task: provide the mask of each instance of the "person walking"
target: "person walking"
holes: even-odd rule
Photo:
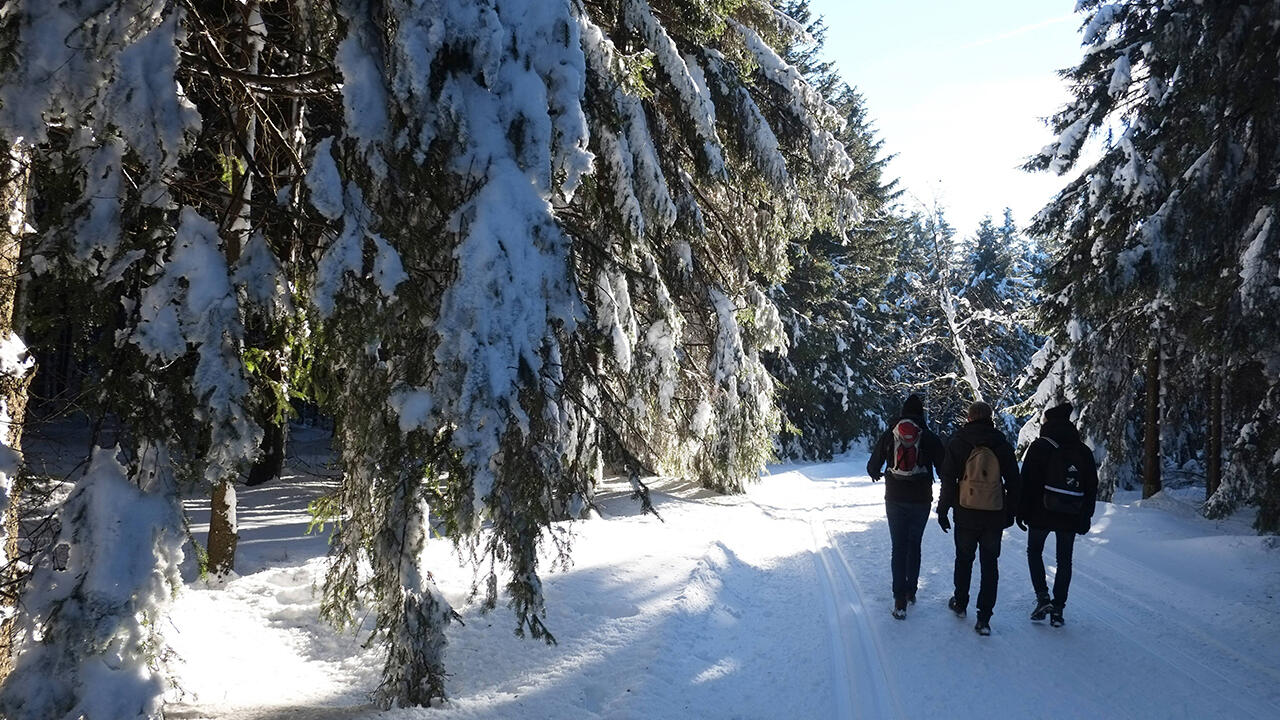
[[[1073,549],[1076,535],[1088,533],[1095,509],[1098,483],[1097,470],[1092,451],[1081,439],[1078,429],[1071,421],[1072,404],[1064,403],[1046,410],[1040,435],[1027,449],[1022,465],[1023,490],[1016,517],[1017,525],[1028,533],[1027,556],[1031,582],[1036,595],[1036,604],[1031,614],[1032,621],[1041,621],[1048,615],[1051,626],[1060,627],[1065,623],[1063,612],[1071,582]],[[1054,533],[1057,565],[1051,597],[1047,583],[1043,553],[1049,533]]]
[[[954,593],[947,605],[958,617],[964,617],[967,611],[972,570],[975,554],[979,557],[981,576],[976,605],[977,615],[975,630],[979,635],[988,636],[998,588],[998,561],[1003,530],[1014,524],[1021,484],[1017,461],[1011,444],[994,425],[992,408],[981,401],[969,405],[966,423],[948,441],[942,463],[938,468],[941,484],[937,515],[939,526],[946,532],[952,529],[948,514],[954,513],[955,533]]]
[[[913,393],[904,401],[901,412],[878,439],[867,465],[868,474],[873,482],[885,478],[885,506],[891,541],[891,567],[894,604],[893,617],[905,620],[907,605],[916,603],[921,556],[921,543],[931,504],[935,465],[943,458],[943,447],[940,439],[926,426],[923,402]]]

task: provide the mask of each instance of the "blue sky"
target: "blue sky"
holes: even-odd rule
[[[898,155],[888,172],[901,179],[908,193],[907,205],[942,203],[953,225],[963,234],[972,233],[984,213],[998,217],[1005,205],[1012,208],[1018,225],[1025,225],[1065,181],[1048,173],[1028,174],[1018,169],[1025,158],[1053,139],[1041,119],[1055,112],[1067,99],[1066,89],[1054,71],[1077,63],[1081,55],[1078,31],[1081,17],[1073,14],[1074,0],[890,0],[811,0],[811,9],[827,21],[826,56],[836,62],[844,79],[861,91],[887,151]]]

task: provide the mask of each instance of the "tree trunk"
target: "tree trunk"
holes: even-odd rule
[[[229,227],[224,227],[225,252],[229,266],[237,262],[246,241],[251,224],[252,171],[256,140],[257,118],[250,99],[242,98],[235,114],[235,123],[226,144],[228,157],[238,159],[230,164],[231,188],[234,192],[228,214]],[[225,478],[213,488],[211,499],[211,514],[208,541],[208,569],[212,574],[219,575],[232,571],[238,537],[236,533],[234,478]],[[239,38],[230,42],[237,48],[245,70],[255,74],[258,69],[258,46],[254,41],[252,24],[257,16],[258,1],[245,2],[241,12]]]
[[[1209,379],[1209,401],[1208,436],[1206,446],[1206,501],[1216,492],[1221,483],[1222,476],[1223,432],[1223,372],[1220,367],[1211,371]]]
[[[1147,362],[1146,386],[1145,431],[1143,465],[1143,499],[1147,498],[1159,492],[1162,488],[1161,475],[1160,434],[1160,371],[1161,361],[1159,344],[1154,344],[1149,351]]]
[[[238,542],[236,511],[236,492],[233,480],[224,480],[216,486],[212,494],[210,524],[208,540],[208,552],[207,571],[212,575],[218,576],[225,575],[233,570],[236,547]]]
[[[0,442],[12,451],[0,449],[4,456],[0,461],[0,519],[3,524],[3,566],[0,570],[0,602],[4,618],[0,623],[0,684],[13,669],[13,648],[18,590],[23,577],[19,566],[20,502],[21,486],[18,475],[21,459],[21,437],[27,401],[27,392],[33,375],[31,363],[25,362],[0,370]],[[28,155],[20,144],[7,148],[0,166],[0,200],[3,204],[4,221],[0,226],[0,339],[7,343],[21,342],[14,331],[15,307],[18,288],[20,247],[26,221],[29,178]]]
[[[245,485],[251,487],[263,484],[279,477],[283,464],[287,421],[282,418],[278,421],[272,417],[268,417],[262,422],[264,433],[263,440],[260,448],[262,456],[251,466]]]
[[[939,282],[938,293],[940,307],[947,322],[956,355],[961,364],[962,378],[972,392],[972,401],[978,402],[984,401],[976,364],[968,348],[956,311],[957,301],[950,288],[951,274],[949,270],[950,261],[946,259],[950,249],[943,247],[943,240],[939,231],[935,229],[932,235],[935,261],[939,270]]]

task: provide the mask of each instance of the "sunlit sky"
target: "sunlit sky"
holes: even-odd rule
[[[1081,55],[1079,36],[1080,16],[1073,15],[1075,0],[811,0],[811,10],[825,18],[828,28],[824,55],[836,62],[844,79],[860,90],[887,152],[898,154],[888,172],[903,181],[908,206],[930,206],[936,201],[946,208],[948,218],[961,234],[972,234],[984,213],[999,217],[1004,207],[1011,207],[1018,225],[1025,225],[1065,182],[1049,173],[1026,173],[1019,169],[1025,159],[1053,139],[1042,119],[1056,111],[1068,98],[1065,87],[1055,71],[1078,63]]]

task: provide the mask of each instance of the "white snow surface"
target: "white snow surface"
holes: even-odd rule
[[[1190,501],[1169,495],[1100,504],[1091,533],[1077,540],[1074,577],[1063,629],[1028,621],[1033,598],[1026,571],[1025,534],[1015,528],[1004,533],[999,596],[989,639],[972,632],[973,614],[958,620],[944,606],[951,593],[952,540],[931,520],[925,534],[919,600],[903,622],[891,618],[889,541],[881,487],[864,476],[865,457],[849,456],[827,464],[773,468],[743,496],[715,496],[668,477],[647,480],[664,522],[638,514],[624,479],[606,482],[598,498],[602,516],[574,523],[574,566],[544,577],[549,626],[559,641],[554,647],[514,637],[515,620],[504,608],[484,615],[468,599],[470,576],[443,539],[429,541],[427,568],[467,624],[449,627],[447,704],[377,713],[364,696],[375,687],[382,660],[378,650],[360,648],[362,637],[333,632],[316,619],[326,538],[306,535],[306,503],[334,482],[301,475],[241,493],[239,576],[218,586],[191,583],[177,600],[168,637],[182,659],[178,679],[188,696],[167,708],[171,717],[194,718],[641,718],[1046,717],[1273,717],[1280,698],[1280,543],[1254,535],[1242,518],[1213,523],[1198,517]],[[1044,681],[1033,668],[1053,668],[1055,681]],[[197,511],[196,536],[207,529]],[[1053,551],[1044,555],[1052,574]]]

